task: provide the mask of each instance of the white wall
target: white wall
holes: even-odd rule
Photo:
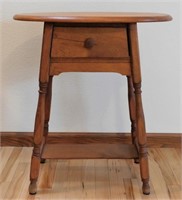
[[[12,16],[17,13],[52,11],[109,11],[118,12],[122,11],[161,12],[172,14],[173,18],[173,22],[139,24],[139,36],[141,60],[143,79],[143,101],[146,119],[147,132],[154,132],[177,133],[182,131],[180,120],[180,44],[180,10],[179,1],[172,0],[168,1],[150,0],[141,1],[131,0],[109,0],[105,1],[101,0],[61,0],[57,1],[53,0],[26,1],[14,0],[11,1],[5,0],[1,3],[2,8],[1,23],[1,81],[0,102],[1,120],[1,131],[33,131],[34,119],[36,108],[38,91],[38,76],[41,46],[42,33],[43,23],[13,21]],[[124,131],[129,132],[130,128],[127,100],[126,78],[117,74],[97,73],[66,73],[54,78],[53,101],[50,125],[50,131]]]

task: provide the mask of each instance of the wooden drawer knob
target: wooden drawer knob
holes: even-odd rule
[[[84,47],[89,49],[93,47],[95,44],[95,43],[94,39],[90,38],[87,38],[84,42]]]

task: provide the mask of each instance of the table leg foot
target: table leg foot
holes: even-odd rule
[[[143,189],[143,194],[145,195],[149,195],[150,193],[150,191],[149,180],[142,180],[143,182],[142,191]]]
[[[135,158],[134,161],[135,164],[139,164],[140,163],[139,158]]]
[[[46,161],[46,159],[42,158],[41,157],[40,163],[44,164]]]
[[[37,183],[36,182],[38,181],[31,181],[29,187],[29,194],[31,195],[35,195],[37,192]]]

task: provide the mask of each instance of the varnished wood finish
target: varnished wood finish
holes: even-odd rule
[[[49,159],[49,158],[60,159],[58,158],[67,159],[101,159],[110,158],[114,159],[119,158],[117,159],[126,158],[130,159],[134,158],[138,158],[138,153],[136,150],[135,146],[131,144],[124,144],[126,145],[120,144],[99,143],[75,144],[72,144],[66,143],[68,144],[46,144],[42,155],[42,158]]]
[[[124,58],[124,57],[122,58],[51,58],[51,64],[56,63],[84,63],[86,65],[88,63],[110,63],[115,64],[120,63],[118,64],[125,63],[129,63],[129,65],[131,61],[129,57]]]
[[[29,193],[34,195],[37,191],[37,182],[40,166],[40,162],[47,158],[99,158],[134,158],[135,160],[139,158],[141,178],[143,183],[142,189],[144,194],[150,194],[147,144],[144,114],[142,105],[141,88],[141,75],[137,29],[137,22],[168,21],[172,19],[171,16],[165,14],[145,13],[53,13],[39,13],[37,14],[24,14],[14,16],[14,19],[29,21],[45,21],[44,28],[42,52],[39,79],[39,98],[35,122],[34,137],[34,145],[31,164]],[[52,76],[59,74],[63,72],[115,72],[127,76],[128,82],[128,94],[130,117],[132,129],[132,144],[86,143],[88,144],[48,144],[48,126],[50,114],[51,96],[52,80]],[[132,197],[129,193],[130,189],[131,181],[124,179],[124,186],[129,188],[126,191],[128,195],[127,198]]]
[[[101,28],[85,27],[55,27],[54,29],[51,57],[70,58],[117,58],[128,57],[128,48],[126,28],[100,27]],[[88,48],[84,45],[88,43],[88,39],[92,40],[92,45]]]
[[[99,59],[93,58],[92,59],[86,58],[73,58],[75,59],[67,58],[69,59],[63,58],[52,58],[51,61],[50,70],[50,74],[51,76],[56,75],[58,75],[63,72],[108,72],[112,72],[119,73],[123,75],[127,75],[130,76],[131,74],[131,68],[130,59],[128,58],[124,58],[120,59],[116,58],[117,59],[109,58],[104,58],[106,59],[98,58]]]
[[[71,22],[76,23],[127,23],[146,22],[150,22],[169,21],[173,19],[170,15],[157,13],[147,13],[137,12],[139,13],[133,12],[105,12],[69,12],[71,13],[67,12],[66,13],[62,12],[60,13],[40,13],[18,14],[14,16],[15,21],[16,20],[29,21],[52,22],[60,22],[67,23]]]
[[[42,143],[42,147],[43,149],[44,145],[47,141],[49,129],[49,123],[50,115],[51,105],[52,89],[52,81],[53,77],[51,76],[50,75],[48,83],[48,87],[46,96],[45,105],[45,113],[44,128],[44,139]],[[45,160],[43,159],[41,159],[41,163],[45,162]],[[41,151],[42,153],[42,150]]]
[[[133,144],[137,144],[136,145],[138,149],[137,143],[138,145],[136,130],[136,105],[134,91],[132,78],[129,76],[127,77],[128,89],[128,98],[129,110],[131,125],[132,141]]]
[[[47,143],[50,144],[63,144],[68,143],[72,144],[76,143],[77,144],[98,143],[104,143],[108,142],[111,144],[115,143],[126,144],[130,144],[131,142],[131,134],[129,133],[90,133],[92,132],[86,133],[77,133],[79,132],[71,133],[51,133],[53,132],[49,133],[49,137],[47,139]],[[147,133],[147,146],[151,148],[177,148],[181,149],[181,146],[182,134],[174,133]],[[0,134],[1,136],[1,146],[4,147],[12,146],[13,147],[29,147],[33,146],[33,133],[29,132],[3,132]]]
[[[130,63],[105,63],[107,62],[99,63],[92,63],[88,62],[83,63],[77,62],[70,63],[66,62],[67,63],[52,63],[50,69],[50,75],[58,75],[63,72],[101,72],[112,72],[119,73],[123,75],[127,75],[127,76],[131,75]]]
[[[49,78],[50,54],[51,45],[52,39],[53,25],[50,23],[45,23],[44,28],[43,43],[42,48],[42,52],[40,68],[39,81],[39,96],[37,109],[35,121],[34,136],[34,145],[32,157],[30,174],[30,178],[31,184],[30,182],[29,192],[32,194],[36,194],[37,189],[36,184],[38,178],[40,166],[41,156],[42,147],[43,143],[44,128],[46,121],[48,121],[48,117],[46,120],[45,114],[46,114],[45,108],[46,104],[46,98],[48,98],[47,93],[48,86],[49,82]],[[48,111],[47,111],[48,114],[50,112]]]
[[[0,156],[1,160],[0,165],[0,180],[1,186],[0,199],[5,200],[13,200],[17,199],[21,200],[40,199],[56,200],[57,199],[71,200],[88,199],[103,199],[114,200],[118,199],[143,200],[157,200],[178,200],[182,199],[181,180],[182,156],[180,149],[172,148],[149,148],[149,160],[151,179],[151,192],[150,196],[142,195],[138,165],[134,164],[132,160],[118,159],[101,159],[61,160],[51,159],[41,166],[41,171],[38,183],[39,192],[36,198],[29,195],[27,192],[29,184],[28,174],[30,163],[30,159],[32,148],[23,147],[2,147],[0,151]]]
[[[129,36],[131,55],[131,60],[132,64],[131,68],[132,74],[133,83],[135,96],[136,106],[136,118],[137,130],[137,134],[139,149],[139,156],[140,164],[141,178],[143,182],[143,192],[144,194],[148,194],[150,193],[149,180],[149,169],[148,164],[147,143],[147,139],[146,135],[145,122],[142,104],[141,89],[141,73],[140,69],[139,50],[138,41],[137,28],[137,24],[129,24]]]
[[[127,76],[128,90],[128,97],[129,111],[131,124],[131,128],[132,142],[136,147],[139,153],[139,147],[137,138],[137,134],[136,117],[136,103],[135,99],[133,83],[132,78],[131,76]],[[139,163],[139,159],[135,159],[135,163]]]

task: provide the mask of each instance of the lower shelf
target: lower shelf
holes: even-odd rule
[[[42,158],[49,159],[100,159],[110,159],[108,158],[117,159],[121,158],[126,159],[138,158],[138,153],[134,145],[132,144],[118,144],[100,143],[74,144],[70,144],[66,143],[68,144],[45,144],[45,145],[43,149]]]

